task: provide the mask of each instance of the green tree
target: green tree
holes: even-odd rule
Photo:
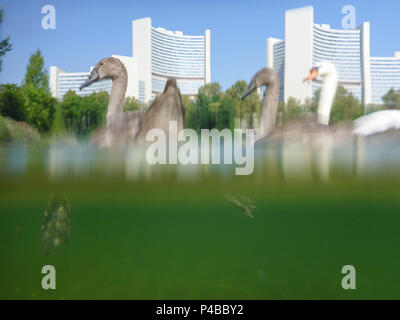
[[[395,90],[393,88],[389,90],[382,98],[384,102],[384,107],[387,109],[400,109],[400,92]]]
[[[124,111],[131,111],[140,110],[142,106],[141,102],[137,99],[134,97],[127,97],[127,98],[124,105]]]
[[[27,109],[27,114],[26,119],[28,123],[37,129],[41,132],[48,132],[52,127],[56,109],[57,100],[50,95],[44,88],[37,88],[32,85],[25,85],[24,89],[26,97],[28,101],[26,111]]]
[[[24,80],[23,81],[23,85],[33,86],[34,88],[43,89],[48,91],[48,77],[47,72],[44,65],[44,59],[39,49],[36,52],[31,55]]]
[[[242,100],[241,97],[246,91],[248,86],[246,81],[237,81],[234,85],[225,92],[225,94],[232,102],[234,117],[242,123],[242,121],[245,121],[245,127],[249,128],[253,128],[255,126],[254,121],[254,114],[259,118],[262,110],[260,100],[257,91],[252,92],[251,95]]]
[[[47,132],[52,128],[56,109],[57,100],[51,96],[48,86],[48,77],[44,65],[44,60],[40,51],[39,49],[31,55],[25,76],[23,82],[23,86],[27,100],[27,122],[37,129],[41,132]]]
[[[195,129],[209,129],[216,128],[217,114],[218,110],[221,105],[222,95],[221,87],[219,83],[209,83],[204,86],[200,87],[196,99],[196,109],[195,116],[199,119],[197,123],[199,127]]]
[[[350,92],[342,86],[339,85],[337,89],[335,98],[332,105],[331,114],[331,121],[334,123],[340,121],[353,120],[359,117],[363,114],[364,107],[356,97]],[[321,89],[319,89],[315,92],[313,100],[311,104],[311,110],[317,113],[318,105],[321,93]]]
[[[57,103],[55,107],[54,118],[54,119],[51,130],[52,134],[57,135],[63,135],[67,130],[64,121],[62,113],[61,103]]]
[[[305,106],[300,103],[302,102],[293,97],[289,97],[286,103],[282,104],[283,110],[283,117],[284,121],[291,119],[296,118],[305,111]]]
[[[4,55],[12,49],[12,45],[10,42],[10,38],[8,35],[8,37],[2,40],[0,40],[0,72],[2,69],[2,59]],[[4,11],[0,9],[0,25],[2,24]]]
[[[195,113],[196,109],[195,108],[195,104],[194,100],[189,97],[190,96],[182,95],[182,102],[184,106],[186,111],[185,114],[185,127],[187,128],[198,129],[199,127],[196,120]]]
[[[11,135],[8,128],[6,123],[3,117],[0,114],[0,142],[9,142],[12,140]]]
[[[334,102],[332,107],[331,114],[331,120],[334,122],[346,120],[353,120],[359,117],[363,114],[363,109],[360,102],[352,93],[347,90],[342,86],[338,86]]]
[[[27,100],[24,93],[23,89],[15,84],[5,84],[0,86],[0,113],[4,116],[9,117],[15,120],[20,121],[25,121],[27,113]]]
[[[60,104],[60,115],[62,119],[62,124],[67,130],[80,136],[84,136],[98,128],[104,123],[106,114],[109,96],[107,92],[102,92],[94,93],[89,96],[83,97],[79,96],[73,91],[69,91],[64,95],[63,100]]]

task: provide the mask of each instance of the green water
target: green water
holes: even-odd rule
[[[95,176],[67,178],[54,182],[39,168],[33,165],[23,174],[1,175],[0,183],[0,299],[360,299],[400,299],[400,179],[395,175],[371,178],[355,178],[351,176],[340,176],[328,183],[315,180],[289,183],[283,181],[279,175],[219,178],[211,177],[200,181],[184,182],[177,180],[173,175],[153,181],[142,179],[128,181],[120,176],[106,177]],[[70,243],[55,248],[47,257],[43,252],[41,233],[43,214],[52,192],[59,190],[67,195],[71,214]],[[258,208],[252,221],[224,200],[223,193],[236,191],[251,197],[256,203]],[[56,268],[56,290],[45,290],[41,288],[42,267],[49,264]],[[353,265],[356,269],[356,290],[345,290],[340,286],[344,275],[340,272],[344,265]]]

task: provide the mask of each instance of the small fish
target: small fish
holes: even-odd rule
[[[226,194],[225,199],[232,205],[237,209],[244,215],[251,219],[253,219],[252,210],[258,210],[258,209],[254,201],[242,195],[238,194],[239,195]]]
[[[48,207],[45,211],[44,215],[44,219],[41,228],[42,232],[42,236],[43,250],[47,256],[53,248],[62,244],[68,243],[70,238],[70,213],[68,204],[65,195],[55,195],[53,194],[49,202]]]

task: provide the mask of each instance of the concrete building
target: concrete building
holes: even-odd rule
[[[304,102],[306,98],[312,98],[313,94],[322,84],[317,82],[303,83],[302,79],[307,75],[312,65],[322,61],[329,61],[335,64],[339,78],[339,83],[352,93],[366,105],[373,103],[382,104],[382,96],[391,88],[400,89],[400,53],[395,53],[395,57],[387,58],[370,57],[370,22],[364,22],[356,30],[345,30],[333,29],[328,25],[314,23],[314,11],[312,6],[286,11],[285,18],[285,40],[271,38],[267,38],[267,66],[276,69],[281,79],[280,100],[287,101],[289,97],[294,97]]]
[[[132,22],[133,48],[133,56],[139,60],[139,95],[146,102],[153,98],[163,91],[166,82],[169,77],[175,77],[179,88],[182,94],[192,96],[197,95],[198,89],[207,83],[211,82],[210,51],[210,30],[205,30],[204,35],[184,35],[182,31],[169,31],[162,28],[156,28],[152,26],[151,18],[146,18],[135,20]]]
[[[69,73],[55,66],[51,66],[49,74],[49,85],[52,96],[60,100],[61,100],[65,93],[71,90],[75,91],[79,96],[86,96],[91,94],[94,92],[107,91],[109,94],[111,91],[112,81],[109,79],[101,80],[94,83],[80,91],[79,88],[87,79],[92,68],[87,72]],[[138,63],[136,58],[116,55],[112,55],[112,56],[121,60],[127,69],[128,75],[128,82],[126,94],[126,97],[134,97],[139,99],[138,78]]]

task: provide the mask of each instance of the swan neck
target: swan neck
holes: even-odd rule
[[[279,101],[279,85],[275,84],[268,85],[264,104],[263,108],[262,123],[262,130],[261,134],[264,136],[268,136],[276,127],[276,119]]]
[[[127,80],[123,77],[119,77],[114,79],[113,79],[111,92],[107,111],[107,126],[110,126],[110,122],[112,118],[113,118],[118,114],[123,112],[124,103],[127,84]]]
[[[336,72],[332,72],[324,78],[322,86],[321,93],[318,106],[318,123],[324,125],[329,125],[331,111],[334,99],[336,94],[337,86],[338,81]]]

